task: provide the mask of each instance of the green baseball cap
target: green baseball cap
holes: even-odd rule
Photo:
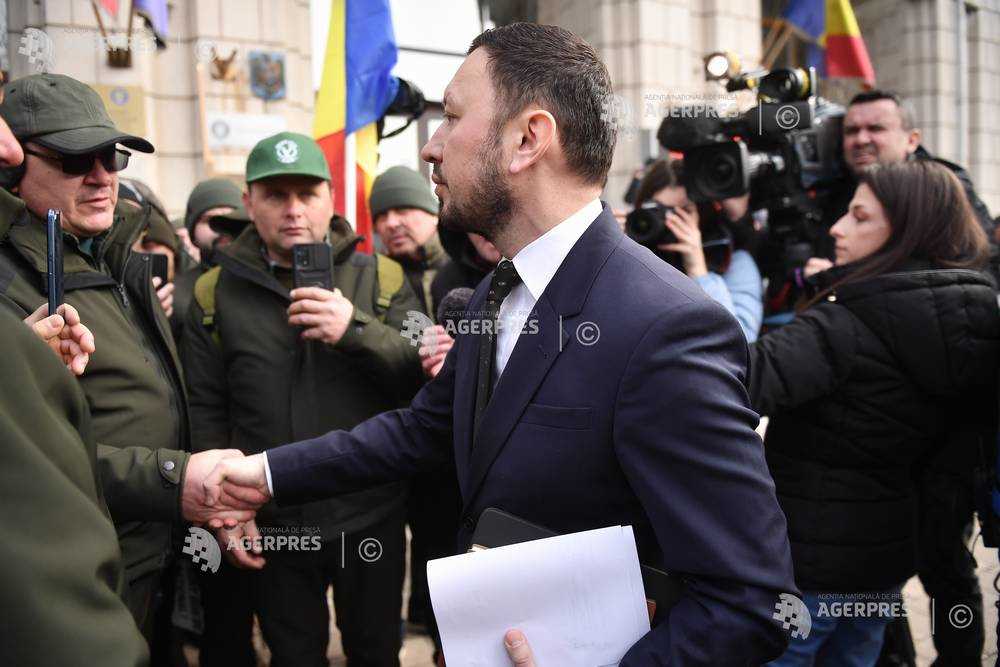
[[[292,175],[308,176],[330,181],[331,177],[324,154],[315,140],[306,135],[290,132],[282,132],[257,142],[247,158],[246,177],[247,183],[275,176]]]
[[[140,152],[151,153],[155,150],[147,139],[120,132],[111,120],[99,95],[86,84],[64,75],[45,73],[23,77],[4,86],[4,99],[0,107],[0,114],[19,141],[33,141],[64,154],[72,155],[89,153],[119,143]]]

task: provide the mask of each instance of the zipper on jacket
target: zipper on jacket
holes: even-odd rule
[[[117,285],[117,289],[121,298],[123,305],[127,310],[130,307],[124,283],[127,268],[131,253],[129,253],[125,258],[122,268],[120,278]]]
[[[130,307],[128,298],[123,283],[118,283],[116,287],[119,293],[122,303],[125,308],[129,308]]]

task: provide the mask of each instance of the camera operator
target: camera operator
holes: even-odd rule
[[[995,225],[986,206],[976,194],[972,181],[966,170],[957,164],[933,156],[920,142],[922,134],[918,127],[912,107],[895,92],[876,89],[856,94],[849,103],[843,122],[843,160],[849,173],[831,192],[824,211],[825,226],[829,227],[844,214],[856,188],[859,174],[873,164],[887,164],[913,160],[929,160],[942,164],[954,173],[961,183],[975,217],[985,233],[991,246],[995,245],[994,231]],[[807,277],[826,264],[813,262],[805,271]],[[996,276],[995,259],[991,264],[991,272]]]
[[[756,263],[746,247],[754,234],[744,214],[746,198],[695,205],[689,201],[683,181],[683,162],[658,160],[651,165],[636,192],[637,209],[627,219],[626,228],[634,238],[641,236],[654,243],[656,253],[697,282],[702,289],[737,318],[749,343],[757,339],[763,314],[763,283]],[[644,212],[650,216],[663,218],[663,228],[654,234],[644,235],[645,222],[637,217]]]

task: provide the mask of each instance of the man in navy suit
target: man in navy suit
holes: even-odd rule
[[[756,665],[781,654],[789,639],[773,616],[781,592],[795,592],[785,520],[775,496],[746,389],[748,347],[736,321],[688,279],[624,235],[600,195],[610,167],[616,129],[601,117],[611,95],[610,76],[592,48],[573,34],[553,26],[514,24],[480,34],[445,93],[445,120],[421,153],[433,166],[443,225],[485,235],[505,256],[495,272],[479,285],[468,307],[469,333],[459,335],[438,376],[424,387],[409,408],[379,415],[352,429],[270,450],[262,455],[219,463],[206,487],[213,498],[252,487],[290,505],[396,480],[455,461],[464,505],[458,548],[467,548],[479,514],[491,505],[562,533],[620,524],[633,525],[641,562],[669,571],[683,582],[683,595],[667,617],[627,653],[621,665]]]

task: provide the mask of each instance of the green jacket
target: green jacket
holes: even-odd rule
[[[449,259],[436,232],[420,249],[422,256],[420,260],[411,260],[407,258],[395,258],[402,266],[410,286],[419,297],[421,302],[421,310],[433,320],[436,320],[432,296],[431,287],[439,269],[448,263]]]
[[[68,371],[6,306],[0,306],[0,334],[6,348],[0,358],[0,560],[4,565],[0,579],[0,606],[7,611],[0,639],[0,652],[4,664],[24,667],[66,665],[136,666],[148,663],[147,646],[119,596],[122,584],[121,556],[95,471],[95,447],[86,399]]]
[[[128,583],[163,568],[172,554],[171,524],[180,520],[180,489],[190,450],[187,408],[180,368],[167,320],[151,285],[151,267],[145,255],[133,253],[130,247],[141,231],[141,217],[117,211],[114,225],[107,233],[95,239],[88,255],[73,236],[64,233],[65,301],[74,306],[95,337],[96,350],[79,382],[93,416],[93,428],[98,447],[98,470],[104,494],[118,533]],[[25,317],[45,301],[46,239],[44,223],[27,212],[22,200],[0,189],[0,300]]]
[[[349,429],[367,418],[407,402],[422,382],[418,350],[399,334],[408,311],[419,311],[420,305],[394,262],[354,251],[359,240],[344,219],[335,217],[331,226],[333,283],[355,306],[354,320],[336,346],[300,339],[301,328],[288,326],[290,269],[272,269],[264,255],[262,241],[252,226],[216,257],[219,265],[198,279],[182,342],[182,354],[187,374],[192,420],[193,440],[197,449],[232,447],[251,455],[288,442],[308,439],[336,429]],[[393,484],[305,505],[279,508],[269,503],[258,513],[258,524],[318,529],[324,541],[339,537],[341,532],[354,532],[377,522],[405,501],[405,485]],[[395,269],[399,287],[380,304],[378,262]]]

